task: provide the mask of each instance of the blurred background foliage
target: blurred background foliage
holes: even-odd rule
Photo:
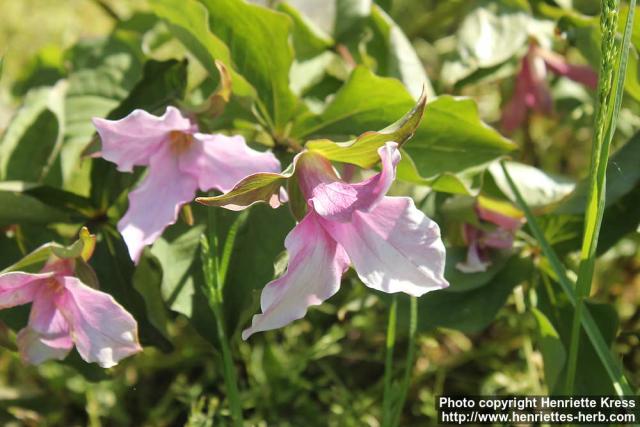
[[[559,390],[564,370],[572,311],[526,226],[517,233],[514,250],[493,252],[486,272],[463,274],[454,267],[467,255],[460,225],[478,223],[473,206],[478,194],[505,202],[514,200],[494,160],[509,153],[516,162],[510,170],[543,223],[546,235],[571,268],[577,268],[584,199],[582,180],[588,169],[594,111],[593,92],[561,76],[548,79],[555,106],[551,115],[531,114],[516,133],[506,138],[499,122],[531,38],[575,63],[599,67],[598,0],[454,0],[294,1],[285,6],[276,1],[262,2],[291,16],[294,53],[289,89],[267,96],[258,118],[250,107],[250,85],[261,92],[262,71],[240,61],[245,39],[213,23],[211,31],[230,46],[237,73],[232,101],[220,117],[201,117],[202,128],[242,133],[255,145],[278,147],[283,142],[327,135],[339,140],[389,125],[409,109],[424,85],[431,101],[415,139],[408,144],[394,193],[412,195],[422,210],[441,224],[448,248],[447,276],[452,287],[420,298],[419,349],[401,425],[436,425],[435,398],[442,394],[545,394]],[[198,239],[203,227],[181,221],[169,229],[134,269],[114,225],[126,206],[126,192],[142,174],[120,174],[107,162],[85,156],[97,149],[91,116],[118,118],[139,107],[158,114],[167,104],[199,105],[209,97],[219,82],[210,54],[222,50],[208,39],[208,30],[180,21],[201,14],[194,1],[99,0],[1,0],[1,6],[0,155],[0,265],[2,269],[42,243],[53,240],[70,242],[82,224],[98,234],[99,244],[92,262],[102,286],[138,318],[145,352],[106,372],[79,362],[77,355],[64,362],[25,367],[13,351],[0,352],[0,422],[6,425],[92,425],[201,426],[226,425],[229,418],[212,315],[202,298]],[[344,278],[341,292],[290,326],[240,342],[238,335],[256,309],[260,288],[282,269],[283,240],[294,223],[287,211],[255,206],[242,224],[225,291],[225,304],[248,425],[379,426],[388,297],[364,288],[352,271]],[[635,28],[626,91],[610,167],[609,191],[591,307],[604,336],[621,358],[625,372],[633,384],[640,384],[640,262],[638,234],[640,187],[638,48],[640,33]],[[587,339],[583,337],[576,390],[586,394],[611,394],[611,386]],[[24,323],[28,311],[15,309],[2,311],[2,346],[12,349],[15,328]],[[267,51],[286,30],[267,24],[268,32],[249,33],[251,46]],[[277,120],[268,101],[286,106],[292,96],[303,100],[292,113],[292,131]],[[402,366],[408,318],[408,300],[400,299],[397,366]],[[236,213],[219,212],[220,237],[223,241]],[[341,114],[356,108],[355,99],[372,112],[340,122]],[[286,54],[274,48],[266,61],[287,63]],[[203,224],[207,209],[193,206],[194,223]],[[472,102],[444,95],[468,96]]]

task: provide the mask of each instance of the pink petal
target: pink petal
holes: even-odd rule
[[[29,320],[29,325],[18,334],[17,341],[21,356],[24,361],[33,364],[39,364],[47,360],[54,359],[61,360],[65,358],[73,346],[68,322],[57,308],[55,304],[56,297],[64,292],[63,286],[56,281],[41,286],[33,302]]]
[[[535,52],[544,60],[547,67],[553,72],[559,75],[567,77],[592,89],[597,89],[598,75],[589,65],[573,65],[566,62],[565,58],[553,52],[538,47]]]
[[[122,359],[143,350],[138,341],[138,330],[136,321],[128,312],[109,295],[86,286],[78,278],[65,276],[61,279],[64,284],[65,290],[56,300],[56,305],[68,321],[71,327],[71,334],[77,349],[82,358],[88,362],[97,362],[101,367],[106,368],[114,366]]]
[[[315,211],[326,220],[345,222],[349,221],[356,210],[367,211],[375,208],[385,195],[395,178],[396,167],[400,159],[400,153],[396,142],[389,142],[378,149],[381,160],[381,172],[362,182],[354,184],[350,184],[342,181],[333,181],[316,179],[316,183],[304,176],[310,169],[308,165],[310,161],[319,161],[318,159],[310,158],[299,162],[300,183],[303,192],[308,198]]]
[[[179,110],[173,107],[167,107],[165,114],[160,117],[152,115],[142,110],[135,110],[126,117],[120,120],[114,121],[94,117],[93,122],[102,140],[102,157],[116,164],[119,171],[132,172],[133,166],[149,164],[153,155],[157,152],[161,145],[167,142],[170,131],[183,131],[188,132],[192,131],[193,126],[189,119],[182,116]]]
[[[314,212],[309,212],[297,226],[290,232],[285,241],[285,246],[289,254],[289,263],[284,275],[266,285],[261,294],[261,304],[262,314],[253,315],[251,327],[243,331],[242,337],[245,341],[253,333],[282,327],[305,316],[309,306],[320,304],[338,291],[342,274],[348,267],[348,259],[344,251],[323,229],[318,222],[319,218]]]
[[[448,283],[444,277],[445,255],[445,248],[441,239],[438,225],[417,209],[410,198],[400,197],[386,197],[370,212],[354,212],[351,222],[345,223],[323,220],[322,225],[329,233],[346,251],[360,279],[369,287],[389,293],[402,292],[418,296],[430,291],[447,287]]]
[[[460,271],[464,273],[475,273],[482,272],[486,271],[491,262],[486,262],[481,259],[480,253],[477,242],[474,241],[468,245],[467,258],[464,262],[460,262],[456,264],[456,268]]]
[[[191,148],[180,157],[180,167],[182,171],[197,178],[199,188],[204,191],[214,188],[223,192],[229,191],[240,181],[249,175],[261,172],[280,172],[280,164],[277,158],[270,152],[261,152],[251,149],[246,143],[242,136],[234,136],[230,137],[220,134],[208,134],[196,133]]]
[[[508,230],[498,228],[492,231],[488,232],[484,232],[480,240],[483,246],[498,249],[509,249],[513,247],[514,237],[513,232]]]
[[[28,303],[33,300],[43,280],[52,277],[53,273],[37,274],[32,274],[21,272],[0,273],[0,309],[8,308]]]
[[[506,105],[504,106],[501,121],[501,125],[506,133],[511,133],[521,126],[526,118],[528,106],[526,101],[527,97],[529,83],[528,70],[528,66],[525,66],[525,61],[523,61],[522,67],[517,76],[514,91],[512,97]]]
[[[144,246],[151,244],[160,236],[165,228],[176,221],[181,207],[184,203],[192,201],[196,194],[197,182],[192,176],[181,172],[178,166],[178,159],[170,148],[164,148],[155,154],[151,159],[148,174],[140,186],[129,194],[129,207],[125,215],[118,223],[118,227],[127,245],[131,257],[137,264]]]
[[[477,203],[476,206],[476,210],[480,219],[490,222],[505,230],[514,231],[519,229],[522,225],[522,218],[517,218],[499,213],[500,212],[483,207],[481,203]]]
[[[26,327],[19,332],[16,339],[17,344],[21,358],[24,362],[34,365],[38,365],[49,360],[63,360],[69,353],[73,346],[73,341],[69,338],[49,339],[43,338],[43,336],[29,327]]]

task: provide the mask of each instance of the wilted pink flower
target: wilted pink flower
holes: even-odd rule
[[[463,224],[463,236],[468,247],[466,261],[457,263],[456,268],[465,273],[471,273],[484,272],[492,264],[489,260],[489,249],[511,249],[513,245],[515,232],[522,226],[522,219],[519,217],[509,216],[484,206],[482,203],[476,203],[476,213],[481,220],[494,224],[496,228],[489,230],[481,229],[470,224]]]
[[[417,297],[429,291],[446,287],[448,283],[444,277],[445,251],[438,225],[423,214],[408,197],[390,197],[384,196],[395,178],[395,168],[401,156],[396,143],[390,142],[378,150],[382,163],[381,172],[363,182],[351,184],[340,179],[329,161],[321,155],[313,152],[302,152],[296,159],[296,174],[301,191],[307,202],[308,210],[301,222],[290,232],[284,243],[289,255],[288,267],[284,275],[266,285],[261,296],[262,314],[254,315],[251,326],[241,334],[245,340],[253,333],[278,328],[304,316],[309,306],[320,304],[338,291],[343,274],[351,263],[364,284],[374,289],[388,293],[403,292]]]
[[[94,117],[93,122],[102,140],[102,157],[116,164],[119,171],[131,172],[134,166],[149,166],[148,174],[140,186],[129,194],[129,210],[119,222],[118,227],[128,247],[131,258],[137,263],[144,247],[154,242],[168,225],[175,223],[182,205],[193,200],[198,189],[205,191],[215,189],[225,192],[231,189],[235,183],[250,174],[261,172],[276,172],[280,170],[280,164],[273,154],[255,151],[247,146],[242,136],[227,136],[220,134],[207,134],[199,133],[196,125],[186,118],[175,107],[168,107],[164,115],[160,117],[154,116],[142,110],[136,110],[117,122]]]
[[[523,123],[529,109],[544,114],[550,114],[553,109],[553,99],[546,78],[548,69],[558,75],[567,77],[592,89],[596,89],[598,76],[591,67],[584,65],[574,65],[567,63],[563,57],[555,53],[542,48],[532,42],[526,55],[522,60],[521,68],[517,76],[513,96],[503,109],[502,126],[505,132],[511,133]]]
[[[88,362],[95,362],[105,368],[114,366],[122,359],[143,350],[138,341],[137,323],[134,318],[109,295],[87,286],[74,276],[74,261],[54,258],[48,262],[39,274],[12,272],[0,274],[0,309],[32,303],[28,325],[17,334],[17,343],[22,359],[28,363],[39,364],[47,360],[65,358],[74,345],[83,359]]]

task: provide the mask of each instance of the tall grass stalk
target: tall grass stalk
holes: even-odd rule
[[[509,186],[515,195],[518,206],[525,212],[528,226],[536,239],[549,263],[557,281],[571,304],[575,307],[577,303],[577,297],[574,283],[569,279],[566,269],[546,238],[531,209],[524,200],[517,186],[508,172],[504,162],[500,162]],[[619,365],[614,358],[595,321],[587,307],[584,307],[580,314],[581,323],[600,360],[612,382],[613,387],[618,396],[632,395],[633,391],[620,369]]]
[[[201,238],[201,255],[206,285],[205,292],[208,298],[209,305],[214,314],[216,325],[216,330],[222,354],[223,368],[223,375],[233,423],[234,427],[242,427],[244,423],[235,368],[224,321],[223,302],[223,290],[226,273],[237,230],[243,217],[239,216],[230,229],[223,250],[222,263],[218,254],[218,242],[215,209],[208,209],[208,238],[203,234]]]
[[[616,43],[616,33],[619,14],[619,0],[602,0],[600,23],[602,35],[600,69],[598,87],[598,102],[596,111],[595,126],[589,178],[589,191],[585,213],[583,239],[576,288],[576,303],[572,326],[571,342],[568,359],[565,393],[570,395],[573,391],[578,358],[581,317],[584,306],[584,299],[590,295],[595,265],[597,245],[605,206],[606,192],[606,173],[611,143],[615,131],[623,94],[630,39],[633,26],[635,7],[635,0],[630,1],[622,43]]]

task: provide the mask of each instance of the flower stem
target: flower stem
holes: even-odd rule
[[[385,362],[384,383],[383,408],[383,420],[382,425],[388,427],[392,425],[393,416],[392,409],[392,389],[393,367],[393,357],[396,335],[397,311],[397,295],[392,295],[392,301],[389,310],[386,343],[386,355]]]
[[[417,329],[418,307],[418,302],[417,298],[412,296],[410,299],[410,308],[409,331],[405,369],[403,380],[401,386],[399,397],[396,403],[392,425],[395,426],[399,425],[400,419],[410,384],[412,375],[416,349]]]
[[[222,353],[223,369],[223,375],[228,397],[234,427],[243,427],[242,407],[238,389],[236,373],[224,322],[222,282],[220,272],[222,270],[226,271],[226,264],[220,267],[218,256],[218,240],[216,230],[215,209],[209,209],[208,216],[208,229],[209,239],[205,235],[201,235],[201,253],[206,286],[205,292],[208,298],[209,305],[214,314],[216,325],[216,329]]]

